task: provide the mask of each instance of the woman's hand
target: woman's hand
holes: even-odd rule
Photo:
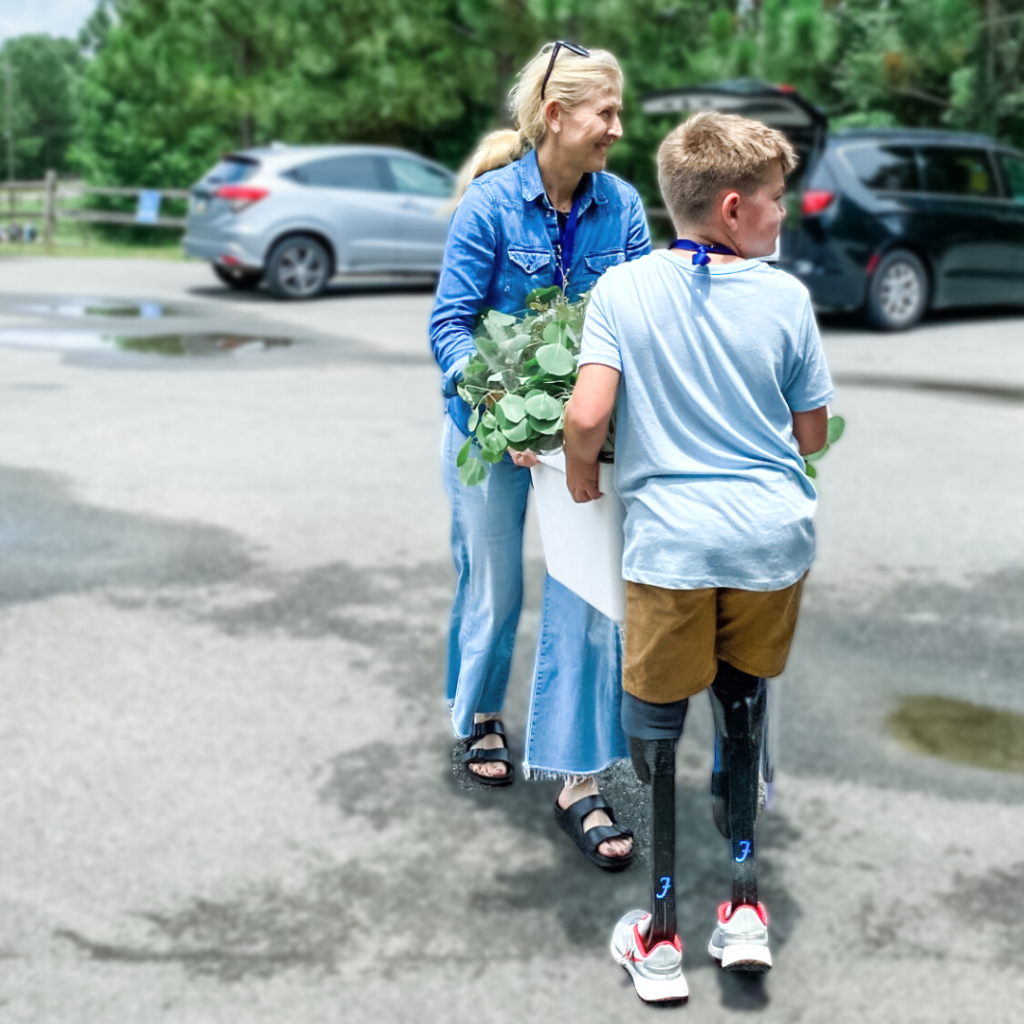
[[[508,451],[515,465],[526,468],[533,467],[539,465],[539,459],[536,454],[530,451],[518,451],[508,448]]]

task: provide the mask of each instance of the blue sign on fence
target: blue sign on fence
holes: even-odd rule
[[[161,201],[161,192],[156,190],[142,190],[139,194],[137,211],[135,220],[139,223],[152,224],[158,221]]]

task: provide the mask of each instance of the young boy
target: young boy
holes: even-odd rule
[[[599,498],[597,456],[618,398],[615,481],[627,509],[623,571],[627,588],[623,718],[638,776],[653,787],[652,912],[632,911],[618,923],[612,941],[613,957],[630,972],[639,997],[650,1002],[686,999],[681,943],[676,932],[674,890],[674,752],[690,697],[709,688],[716,729],[716,763],[712,784],[715,823],[732,844],[733,898],[722,905],[708,951],[727,969],[763,972],[770,968],[766,911],[757,898],[754,831],[759,799],[767,679],[783,672],[797,619],[802,583],[813,559],[815,492],[800,456],[824,447],[832,389],[807,291],[797,280],[755,259],[773,253],[783,218],[785,176],[797,162],[785,137],[755,121],[712,112],[694,115],[665,138],[658,155],[659,184],[680,239],[672,247],[612,269],[596,284],[582,338],[579,379],[564,419],[568,485],[577,502]]]

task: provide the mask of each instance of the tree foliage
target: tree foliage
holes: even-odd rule
[[[187,186],[227,150],[277,139],[294,143],[364,141],[402,145],[456,167],[483,133],[509,118],[505,101],[516,71],[547,40],[565,38],[610,49],[619,57],[626,75],[624,138],[612,151],[611,168],[636,183],[648,201],[656,200],[653,154],[670,121],[643,116],[638,101],[645,92],[742,76],[789,83],[827,110],[835,124],[899,124],[981,130],[1024,146],[1024,0],[396,0],[132,0],[101,0],[80,41],[84,63],[75,116],[74,166],[89,179],[104,184]]]
[[[3,147],[0,151],[0,165],[6,178],[8,173],[7,131],[13,131],[13,170],[15,178],[39,180],[48,168],[63,169],[66,164],[66,156],[76,125],[76,89],[84,61],[74,41],[42,35],[27,35],[7,40],[0,50],[0,122],[4,127]],[[9,88],[11,92],[9,107],[7,92]]]

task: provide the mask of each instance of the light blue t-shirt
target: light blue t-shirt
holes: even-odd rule
[[[792,429],[792,412],[813,410],[831,402],[833,391],[807,289],[793,277],[756,260],[694,267],[690,255],[661,250],[610,270],[596,284],[585,320],[579,362],[604,364],[622,372],[617,405],[615,482],[627,508],[623,576],[628,580],[669,589],[732,588],[757,591],[779,590],[799,581],[813,561],[816,493],[807,477]]]

